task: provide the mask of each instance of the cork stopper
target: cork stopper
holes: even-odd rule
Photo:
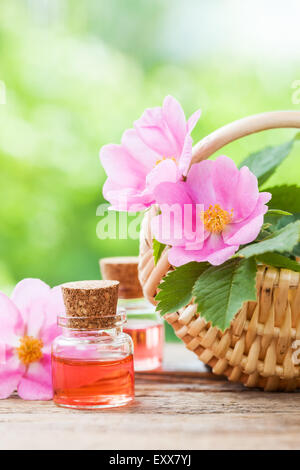
[[[100,260],[100,268],[103,279],[108,280],[116,280],[120,282],[119,289],[119,299],[127,299],[142,298],[143,296],[142,288],[138,278],[138,257],[112,257],[110,258],[104,258]]]
[[[61,286],[66,312],[65,321],[67,327],[77,329],[102,329],[114,327],[120,320],[120,315],[117,314],[117,307],[119,282],[106,280],[102,281],[81,281],[66,283]]]

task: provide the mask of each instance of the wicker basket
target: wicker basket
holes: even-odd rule
[[[259,387],[267,391],[291,391],[300,387],[300,365],[295,365],[292,358],[294,352],[292,345],[295,340],[300,338],[300,273],[263,266],[257,270],[257,301],[245,302],[228,329],[224,333],[212,326],[196,313],[196,306],[191,304],[175,313],[165,315],[165,319],[173,328],[177,336],[185,343],[186,347],[194,352],[200,360],[212,367],[213,373],[227,376],[230,381],[240,382],[249,387]],[[246,135],[272,128],[300,128],[300,111],[277,111],[248,117],[230,124],[216,131],[198,143],[193,150],[193,164],[208,157],[228,143]],[[155,296],[161,280],[171,268],[165,251],[155,267],[152,246],[151,219],[156,211],[153,207],[145,216],[141,229],[139,275],[145,296],[155,305]]]

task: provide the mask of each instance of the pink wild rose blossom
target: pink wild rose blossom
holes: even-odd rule
[[[21,398],[28,400],[49,400],[53,397],[51,374],[51,343],[59,333],[60,329],[57,326],[57,315],[65,310],[60,287],[51,288],[43,282],[37,279],[25,279],[16,285],[11,298],[0,292],[0,389],[0,399],[8,398],[16,389]]]
[[[143,210],[155,202],[154,189],[158,184],[165,182],[176,182],[187,173],[192,157],[192,139],[190,135],[200,116],[200,111],[196,111],[187,121],[182,107],[175,98],[168,96],[164,99],[162,107],[146,109],[142,116],[134,124],[134,129],[126,130],[122,137],[121,145],[110,144],[103,147],[100,152],[100,159],[108,177],[103,188],[104,197],[110,202],[112,209],[116,210],[133,212]]]
[[[174,266],[180,266],[192,261],[202,262],[207,261],[213,265],[220,265],[230,258],[239,248],[239,246],[249,243],[256,239],[263,224],[264,216],[268,209],[265,204],[271,199],[271,194],[266,192],[259,193],[257,177],[245,166],[239,170],[231,159],[225,156],[220,156],[214,161],[206,160],[192,166],[185,182],[160,184],[155,189],[155,197],[162,213],[153,219],[152,226],[154,237],[160,242],[171,246],[168,253],[169,262]],[[189,208],[192,219],[187,225],[184,214],[185,208]],[[168,213],[173,205],[178,208],[169,217]],[[169,218],[170,229],[166,235],[166,220]]]

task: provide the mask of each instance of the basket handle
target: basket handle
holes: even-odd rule
[[[193,156],[191,164],[197,163],[206,159],[226,145],[242,137],[258,132],[270,129],[281,128],[300,128],[300,111],[274,111],[254,115],[235,121],[224,126],[211,133],[196,144],[193,149]]]

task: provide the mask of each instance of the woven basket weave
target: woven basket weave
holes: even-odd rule
[[[300,340],[300,273],[263,266],[257,271],[257,301],[245,302],[233,320],[230,327],[223,333],[217,328],[213,327],[196,313],[196,306],[191,304],[177,312],[165,315],[165,319],[173,328],[177,336],[185,343],[186,347],[194,352],[200,360],[212,367],[213,373],[227,376],[230,381],[240,382],[249,387],[259,387],[267,391],[291,391],[300,387],[300,365],[295,365],[292,357],[294,352],[292,345],[295,340]],[[201,141],[193,149],[193,164],[208,157],[228,143],[246,135],[272,128],[300,128],[300,111],[277,111],[248,117],[230,124],[216,131]],[[141,230],[139,275],[145,296],[154,304],[156,294],[162,279],[171,268],[165,251],[155,267],[154,262],[152,244],[151,219],[157,211],[153,208],[145,214]]]

